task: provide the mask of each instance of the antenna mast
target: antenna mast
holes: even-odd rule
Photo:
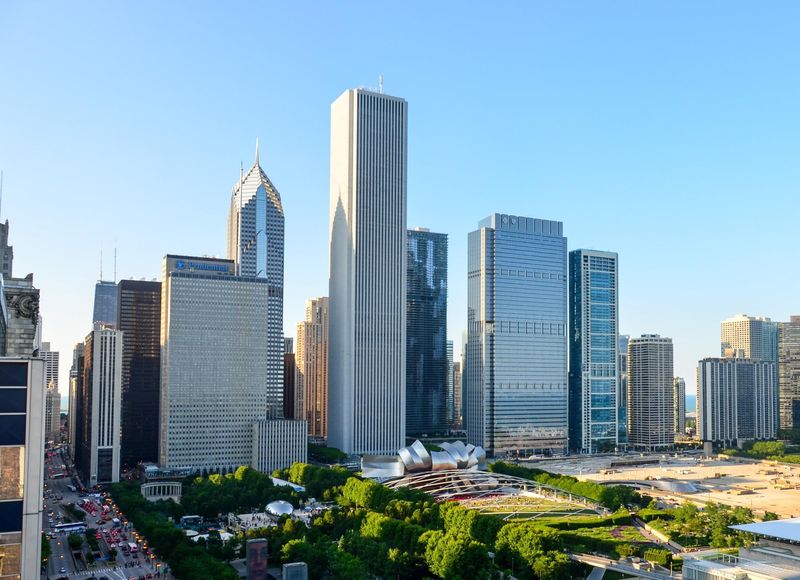
[[[103,279],[103,251],[101,247],[100,254],[100,281],[104,280]]]
[[[114,275],[114,283],[116,283],[117,269],[117,249],[115,245],[114,252],[114,271],[113,269]]]
[[[236,275],[241,276],[242,245],[242,201],[243,167],[243,163],[240,161],[240,177],[238,195],[237,232],[238,230],[237,241],[237,252]]]
[[[379,75],[379,90],[380,94],[383,94],[383,74]]]

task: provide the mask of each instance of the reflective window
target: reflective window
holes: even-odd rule
[[[17,447],[6,447],[0,448],[0,500],[17,499],[22,499],[24,487],[23,483],[24,473],[24,447],[21,446]]]

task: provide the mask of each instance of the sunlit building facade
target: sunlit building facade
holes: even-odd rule
[[[750,316],[741,314],[720,322],[721,352],[722,357],[738,357],[777,362],[778,342],[778,324],[767,318]]]
[[[570,367],[569,372],[570,426],[570,448],[582,453],[613,451],[618,447],[619,372],[618,367],[618,255],[612,252],[578,249],[569,253],[570,299]]]
[[[479,228],[468,235],[468,330],[466,372],[462,379],[464,383],[464,421],[469,443],[483,447],[489,455],[562,452],[567,448],[568,397],[567,384],[567,239],[563,235],[561,222],[503,214],[493,214],[479,223]]]
[[[319,297],[306,302],[305,320],[297,325],[297,368],[296,389],[298,394],[296,418],[307,422],[309,436],[316,438],[326,438],[328,417],[328,330],[329,302],[327,297]]]
[[[674,430],[676,437],[681,437],[685,436],[686,426],[686,418],[685,395],[686,386],[685,381],[682,377],[675,377],[673,381],[674,395]]]
[[[780,429],[795,429],[800,428],[800,316],[791,316],[789,322],[779,323],[778,334],[778,369]]]
[[[674,445],[674,397],[673,374],[673,344],[671,338],[663,337],[656,334],[646,334],[639,337],[630,339],[628,345],[628,444],[636,448],[649,451],[663,450]]]

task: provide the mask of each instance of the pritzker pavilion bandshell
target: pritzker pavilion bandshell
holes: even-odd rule
[[[518,477],[486,471],[484,449],[460,442],[440,444],[443,451],[428,451],[420,441],[415,441],[412,445],[399,450],[397,456],[375,456],[365,455],[362,459],[362,475],[366,478],[376,480],[391,488],[408,487],[420,490],[431,495],[439,501],[458,501],[467,507],[509,519],[533,519],[541,517],[568,516],[586,513],[609,513],[605,508],[587,498],[568,493],[554,487]]]

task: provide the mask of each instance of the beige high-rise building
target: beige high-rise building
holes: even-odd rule
[[[328,309],[329,301],[326,296],[306,301],[306,320],[297,325],[296,373],[295,390],[295,417],[307,421],[309,437],[327,438],[328,362]]]
[[[628,441],[630,446],[653,451],[672,446],[674,442],[673,344],[671,339],[654,334],[645,334],[638,338],[631,338],[628,344]]]
[[[52,441],[57,444],[60,442],[60,396],[55,383],[51,381],[47,386],[45,410],[45,437],[46,441]]]
[[[776,362],[777,358],[777,323],[763,317],[755,317],[741,314],[722,321],[720,325],[721,353],[723,357],[739,356],[741,358],[746,358]]]
[[[786,429],[800,428],[800,316],[791,316],[789,322],[780,323],[778,329],[778,372],[780,429]]]

